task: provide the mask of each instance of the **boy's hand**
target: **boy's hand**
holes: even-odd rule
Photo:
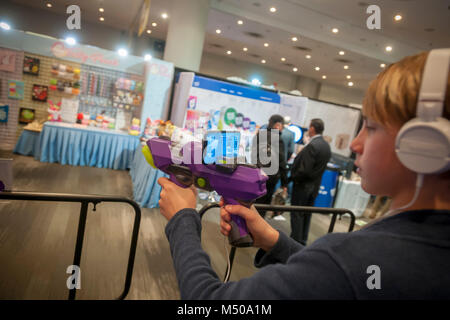
[[[196,209],[196,204],[197,190],[193,185],[187,188],[183,188],[178,186],[167,178],[163,177],[158,179],[158,184],[161,184],[162,189],[159,202],[160,210],[164,217],[169,220],[179,211],[186,208],[191,208]]]
[[[224,206],[223,198],[220,202],[221,208],[220,212],[221,218],[220,224],[221,228],[221,233],[228,237],[231,227],[230,223],[231,219],[231,214],[235,214],[245,219],[247,227],[253,238],[255,247],[259,247],[268,252],[276,243],[279,237],[279,232],[267,223],[260,215],[253,205],[250,209],[240,205],[228,205]]]

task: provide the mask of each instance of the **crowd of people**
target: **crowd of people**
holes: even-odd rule
[[[293,182],[293,187],[291,198],[291,205],[304,206],[312,206],[318,194],[323,174],[331,157],[331,150],[329,144],[322,137],[325,127],[323,120],[319,119],[311,119],[307,133],[308,141],[298,154],[294,154],[295,145],[294,134],[286,128],[290,123],[290,118],[275,114],[270,117],[267,126],[263,126],[255,137],[254,145],[254,149],[257,153],[261,150],[274,152],[277,159],[272,158],[272,160],[277,160],[278,167],[275,174],[268,174],[269,178],[266,184],[267,191],[266,195],[256,200],[256,203],[265,204],[271,204],[277,183],[281,180],[281,187],[287,198],[288,183]],[[311,213],[301,212],[291,213],[290,219],[291,225],[291,238],[306,246],[310,225],[311,217]],[[287,163],[291,157],[295,157],[289,170]],[[271,142],[271,137],[276,139],[277,144]],[[260,145],[262,139],[267,146]],[[260,212],[261,216],[265,218],[265,212]],[[263,134],[265,139],[260,138]],[[270,134],[275,131],[275,135]],[[266,168],[262,166],[263,171]]]

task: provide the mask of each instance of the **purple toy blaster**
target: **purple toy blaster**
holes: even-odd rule
[[[198,142],[190,142],[183,146],[179,155],[173,155],[171,151],[171,140],[160,138],[154,138],[147,141],[147,145],[143,147],[142,151],[150,165],[161,170],[170,175],[170,180],[179,186],[184,187],[190,187],[193,183],[196,187],[209,191],[215,191],[222,196],[226,204],[239,204],[250,207],[254,200],[266,194],[266,182],[268,178],[266,174],[258,167],[246,164],[223,165],[217,164],[204,164],[202,161],[202,143]],[[232,228],[229,238],[230,244],[237,247],[246,247],[253,245],[253,239],[249,233],[244,219],[236,215],[232,215]]]

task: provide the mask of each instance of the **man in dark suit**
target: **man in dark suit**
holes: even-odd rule
[[[278,182],[281,178],[281,186],[285,193],[287,193],[287,183],[288,185],[287,172],[288,172],[285,157],[284,145],[281,136],[284,120],[281,115],[275,114],[270,117],[267,129],[260,129],[253,139],[252,148],[252,163],[256,163],[267,174],[269,179],[266,182],[266,194],[255,201],[255,203],[264,204],[270,204]],[[272,159],[268,165],[263,165],[260,163],[261,157],[260,152],[268,155]],[[266,212],[260,212],[261,216],[265,217]],[[273,136],[278,142],[271,141]]]
[[[308,133],[310,137],[310,141],[295,158],[291,171],[291,179],[294,183],[291,204],[301,206],[313,206],[316,197],[320,187],[322,175],[326,168],[331,156],[331,152],[329,144],[323,139],[322,134],[324,130],[324,122],[320,119],[313,119],[310,123]],[[291,213],[291,237],[301,244],[306,245],[310,225],[311,213]]]

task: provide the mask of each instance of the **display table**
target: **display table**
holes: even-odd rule
[[[106,130],[93,127],[83,127],[72,124],[53,122],[46,122],[43,127],[40,137],[40,154],[39,158],[41,162],[58,162],[63,165],[67,164],[72,165],[98,167],[98,168],[125,169],[130,168],[133,160],[134,152],[139,144],[139,138],[119,131]]]
[[[351,210],[355,215],[357,217],[361,217],[370,199],[370,195],[363,190],[359,181],[354,181],[345,179],[341,181],[340,180],[339,185],[338,194],[335,203],[334,208],[343,208]]]
[[[130,170],[130,174],[133,186],[133,199],[142,207],[153,208],[158,207],[158,203],[160,196],[161,188],[157,181],[160,177],[169,177],[161,171],[156,169],[155,169],[148,164],[141,150],[141,145],[134,151],[134,158]]]
[[[15,153],[28,156],[34,156],[39,161],[40,150],[39,149],[40,145],[39,141],[40,141],[40,131],[35,131],[24,129],[21,134],[17,142],[13,151]]]

